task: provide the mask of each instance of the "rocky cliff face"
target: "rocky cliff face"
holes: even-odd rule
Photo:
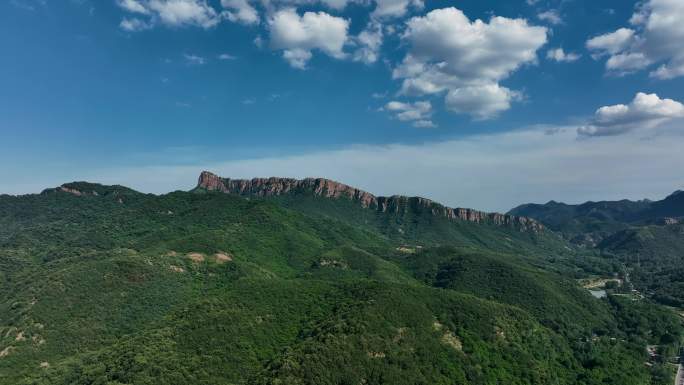
[[[466,208],[452,208],[444,206],[429,199],[418,197],[395,196],[387,197],[377,197],[372,194],[350,186],[324,178],[313,178],[299,179],[270,177],[272,178],[255,178],[250,180],[222,178],[208,171],[203,171],[200,176],[196,187],[210,191],[217,191],[244,196],[270,197],[287,194],[306,193],[333,199],[345,198],[358,202],[362,207],[383,212],[400,214],[404,211],[409,209],[428,210],[434,215],[450,219],[512,227],[524,231],[541,232],[545,228],[538,222],[529,218],[497,213],[488,213]]]

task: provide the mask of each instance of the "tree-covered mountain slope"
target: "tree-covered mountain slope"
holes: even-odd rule
[[[662,303],[673,306],[684,307],[684,224],[658,225],[634,226],[615,233],[602,240],[598,247],[605,257],[617,259],[623,261],[631,267],[631,281],[635,286],[646,294]]]
[[[684,192],[678,190],[662,200],[656,201],[643,200],[639,201],[622,200],[616,201],[587,202],[579,205],[572,205],[551,201],[545,204],[524,204],[509,211],[508,215],[525,216],[536,219],[553,230],[561,233],[567,238],[584,245],[595,246],[607,236],[632,226],[673,224],[681,222],[684,215]]]
[[[198,193],[220,192],[247,198],[272,201],[284,207],[317,217],[324,217],[380,234],[392,241],[421,245],[451,245],[514,252],[534,253],[539,255],[558,254],[568,254],[568,244],[553,232],[547,230],[537,221],[526,217],[484,212],[465,208],[450,208],[425,198],[400,196],[380,197],[341,183],[321,178],[310,178],[301,180],[285,178],[258,178],[247,180],[223,178],[206,171],[200,175],[197,186],[193,191]]]
[[[0,384],[502,384],[670,384],[667,366],[656,361],[645,367],[647,343],[675,349],[683,334],[676,316],[648,303],[619,302],[594,299],[563,273],[580,258],[557,236],[522,231],[512,226],[456,220],[437,221],[427,215],[353,218],[365,211],[341,210],[348,201],[337,199],[275,199],[202,191],[149,195],[118,186],[105,186],[80,182],[67,184],[35,195],[0,196]]]
[[[530,204],[520,206],[510,211],[510,215],[525,215],[537,219],[548,227],[562,234],[570,241],[596,251],[609,260],[615,260],[625,264],[630,272],[632,281],[639,290],[643,291],[659,301],[674,306],[684,306],[684,207],[684,192],[678,190],[664,199],[657,201],[637,201],[589,202],[579,205],[569,205],[553,202],[542,205]]]

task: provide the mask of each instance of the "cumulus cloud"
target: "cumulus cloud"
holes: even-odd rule
[[[615,54],[628,48],[634,40],[634,30],[627,28],[621,28],[613,32],[597,36],[588,40],[586,44],[587,48],[598,55],[611,54]]]
[[[423,0],[376,0],[375,2],[376,6],[371,15],[374,18],[394,18],[404,16],[411,8],[419,10],[423,9],[424,5]]]
[[[571,52],[566,53],[562,48],[556,48],[554,49],[550,49],[547,53],[547,59],[552,60],[559,62],[572,62],[576,61],[581,58],[581,55]]]
[[[651,129],[678,118],[684,118],[684,105],[671,99],[662,99],[655,94],[638,93],[628,105],[621,104],[601,107],[595,113],[594,117],[590,123],[577,129],[579,135],[586,136],[609,136],[620,135],[636,129]]]
[[[419,101],[412,103],[407,103],[396,101],[390,101],[384,106],[384,110],[394,113],[396,118],[401,121],[411,122],[414,127],[425,128],[435,127],[435,124],[430,119],[433,112],[431,103],[428,101]]]
[[[362,62],[366,64],[371,64],[376,62],[379,57],[379,53],[383,40],[383,28],[382,24],[376,21],[371,21],[365,29],[354,38],[354,40],[358,47],[353,55],[353,60]]]
[[[522,99],[522,95],[518,92],[509,89],[494,83],[492,84],[474,85],[470,86],[460,87],[449,91],[445,98],[445,104],[447,109],[456,113],[472,115],[476,120],[486,120],[510,108],[511,102]]]
[[[269,21],[270,40],[272,48],[283,51],[283,57],[295,68],[304,69],[312,56],[312,50],[318,50],[334,58],[341,59],[346,56],[343,50],[345,44],[348,40],[349,21],[339,17],[332,16],[324,12],[305,12],[301,17],[292,7],[275,13]]]
[[[311,51],[305,49],[293,48],[294,49],[283,50],[283,58],[293,67],[299,69],[305,69],[308,62],[313,56]]]
[[[535,63],[537,58],[536,52],[548,40],[546,27],[530,26],[525,19],[511,19],[503,17],[492,17],[488,23],[481,20],[470,21],[461,10],[454,8],[446,8],[431,11],[427,15],[410,19],[402,37],[409,45],[409,51],[400,64],[393,70],[393,78],[402,80],[401,95],[422,95],[445,92],[447,108],[459,113],[467,113],[479,119],[491,118],[511,107],[510,103],[518,98],[519,93],[500,86],[499,82],[524,65]]]
[[[645,69],[658,64],[660,65],[650,72],[650,76],[661,79],[670,79],[684,75],[684,15],[684,2],[677,0],[648,0],[639,7],[630,20],[631,28],[621,28],[616,31],[595,37],[587,41],[587,47],[594,53],[594,57],[608,56],[606,63],[606,69],[611,73],[622,75]]]
[[[267,19],[275,13],[284,9],[291,8],[322,6],[332,10],[339,11],[343,10],[349,4],[353,2],[365,3],[369,0],[221,0],[221,4],[224,10],[221,14],[222,17],[232,22],[240,23],[246,25],[257,25],[261,23],[262,19]],[[265,17],[260,16],[259,7],[264,11]]]
[[[140,1],[136,0],[119,0],[118,5],[122,8],[130,12],[135,13],[145,14],[149,14],[150,12]]]
[[[556,10],[546,10],[548,11],[541,12],[537,14],[538,19],[545,21],[553,25],[558,25],[563,23],[563,21],[558,11]]]
[[[198,26],[204,28],[209,28],[216,25],[220,22],[221,18],[220,14],[204,0],[118,0],[117,3],[121,8],[128,12],[147,16],[149,20],[143,21],[137,18],[138,22],[131,22],[132,19],[126,19],[121,23],[121,27],[125,29],[134,25],[130,23],[144,23],[150,27],[159,22],[171,27],[194,26]],[[131,31],[139,29],[127,29]]]
[[[249,25],[258,24],[260,20],[259,14],[255,7],[250,4],[247,0],[221,0],[221,4],[224,9],[229,9],[223,14],[231,21]]]

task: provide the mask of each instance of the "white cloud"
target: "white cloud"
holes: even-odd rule
[[[550,49],[547,53],[547,59],[552,60],[559,62],[572,62],[576,61],[581,58],[581,55],[571,52],[566,53],[562,48],[556,48],[554,49]]]
[[[275,13],[269,21],[271,48],[283,51],[283,56],[293,67],[303,69],[312,56],[312,50],[319,50],[334,58],[341,59],[347,55],[342,51],[348,39],[349,20],[338,17],[332,16],[324,12],[306,12],[300,17],[292,7]]]
[[[225,12],[226,17],[233,22],[237,22],[248,25],[258,24],[260,20],[258,12],[249,2],[248,0],[221,0],[222,7],[231,10]]]
[[[144,14],[146,15],[150,13],[150,12],[140,1],[136,0],[118,0],[118,5],[129,12],[136,13]]]
[[[295,48],[293,49],[288,49],[283,51],[283,57],[293,68],[302,69],[306,69],[306,65],[313,55],[310,50]]]
[[[642,53],[638,52],[634,52],[632,53],[622,53],[611,56],[606,62],[606,67],[608,70],[620,75],[629,73],[647,67],[652,64],[652,60]]]
[[[426,128],[429,127],[435,127],[434,123],[430,120],[430,118],[433,112],[431,103],[428,101],[419,101],[412,103],[407,103],[396,101],[390,101],[384,106],[384,110],[394,113],[396,118],[401,121],[411,122],[416,127]]]
[[[162,22],[168,25],[173,26],[195,25],[207,28],[215,26],[219,21],[218,13],[204,0],[150,0],[148,3],[148,8],[157,13]]]
[[[578,134],[585,136],[609,136],[620,135],[636,129],[646,130],[652,129],[672,120],[684,117],[684,105],[671,99],[661,99],[655,94],[638,93],[630,104],[626,105],[622,104],[601,107],[596,111],[593,119],[588,125],[578,128]]]
[[[193,54],[185,54],[183,55],[186,60],[188,64],[197,65],[203,65],[206,63],[206,59],[203,57]]]
[[[446,95],[445,102],[447,109],[460,114],[471,114],[476,120],[485,120],[495,116],[504,111],[508,110],[512,101],[520,100],[523,96],[517,92],[494,83],[461,87],[451,90]]]
[[[512,19],[501,17],[492,17],[488,23],[478,19],[471,22],[463,12],[455,8],[432,10],[425,17],[415,17],[409,20],[402,38],[410,45],[409,51],[400,65],[393,70],[393,78],[402,80],[401,94],[420,95],[447,92],[446,105],[453,111],[470,114],[478,119],[491,118],[510,107],[510,102],[516,100],[517,93],[497,84],[523,65],[535,63],[537,59],[536,51],[546,43],[547,31],[546,27],[530,26],[525,19]],[[465,95],[476,98],[477,103],[466,100]]]
[[[124,18],[120,24],[120,28],[126,31],[131,32],[135,32],[144,30],[152,28],[151,24],[143,20],[136,18]]]
[[[382,24],[376,21],[372,21],[368,25],[359,35],[354,38],[355,43],[359,46],[353,54],[353,60],[362,62],[366,64],[371,64],[376,62],[379,57],[379,52],[382,45],[383,37],[383,28]]]
[[[658,68],[651,71],[650,76],[661,79],[670,79],[684,75],[684,15],[684,2],[677,0],[648,0],[639,7],[630,20],[631,28],[622,28],[614,32],[599,36],[589,40],[586,46],[598,57],[605,55],[609,56],[605,66],[609,72],[621,75],[648,68],[655,64],[660,64]]]
[[[424,6],[423,0],[375,0],[376,6],[371,15],[374,18],[394,18],[404,16],[411,8],[419,10],[422,10]]]
[[[563,21],[557,10],[546,10],[548,11],[541,12],[537,14],[538,19],[545,21],[553,25],[559,25],[563,23]]]
[[[626,28],[621,28],[613,32],[597,36],[588,40],[586,44],[587,48],[599,55],[608,54],[615,54],[626,49],[634,40],[634,30]]]
[[[148,16],[149,20],[144,23],[151,26],[159,22],[171,27],[194,26],[198,26],[204,28],[210,28],[220,23],[221,17],[214,8],[209,5],[206,0],[120,0],[116,3],[122,8],[128,12]]]
[[[321,6],[337,11],[342,11],[349,4],[353,2],[365,3],[370,0],[221,0],[221,4],[224,10],[221,14],[222,17],[231,21],[247,25],[259,25],[262,19],[259,8],[264,10],[265,15],[264,19],[268,19],[274,14],[285,9],[291,8],[295,10],[300,7],[310,7]]]
[[[673,62],[669,64],[664,64],[655,70],[651,72],[650,76],[660,79],[664,80],[671,79],[678,77],[684,76],[684,59],[680,59],[676,62]]]
[[[219,60],[235,60],[236,58],[235,56],[230,54],[225,53],[218,55]]]

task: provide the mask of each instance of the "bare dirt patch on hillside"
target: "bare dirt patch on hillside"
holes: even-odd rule
[[[229,253],[223,252],[219,252],[214,255],[215,261],[220,264],[232,261],[233,259],[232,255]]]
[[[455,335],[452,332],[448,331],[443,334],[443,335],[441,339],[443,343],[450,346],[456,350],[461,352],[463,348],[461,340]]]
[[[13,346],[9,346],[7,347],[1,351],[0,352],[0,358],[2,358],[8,356],[14,348]]]
[[[198,263],[203,262],[205,261],[205,257],[203,254],[195,252],[191,252],[193,253],[188,253],[187,256],[190,259],[194,262]]]

